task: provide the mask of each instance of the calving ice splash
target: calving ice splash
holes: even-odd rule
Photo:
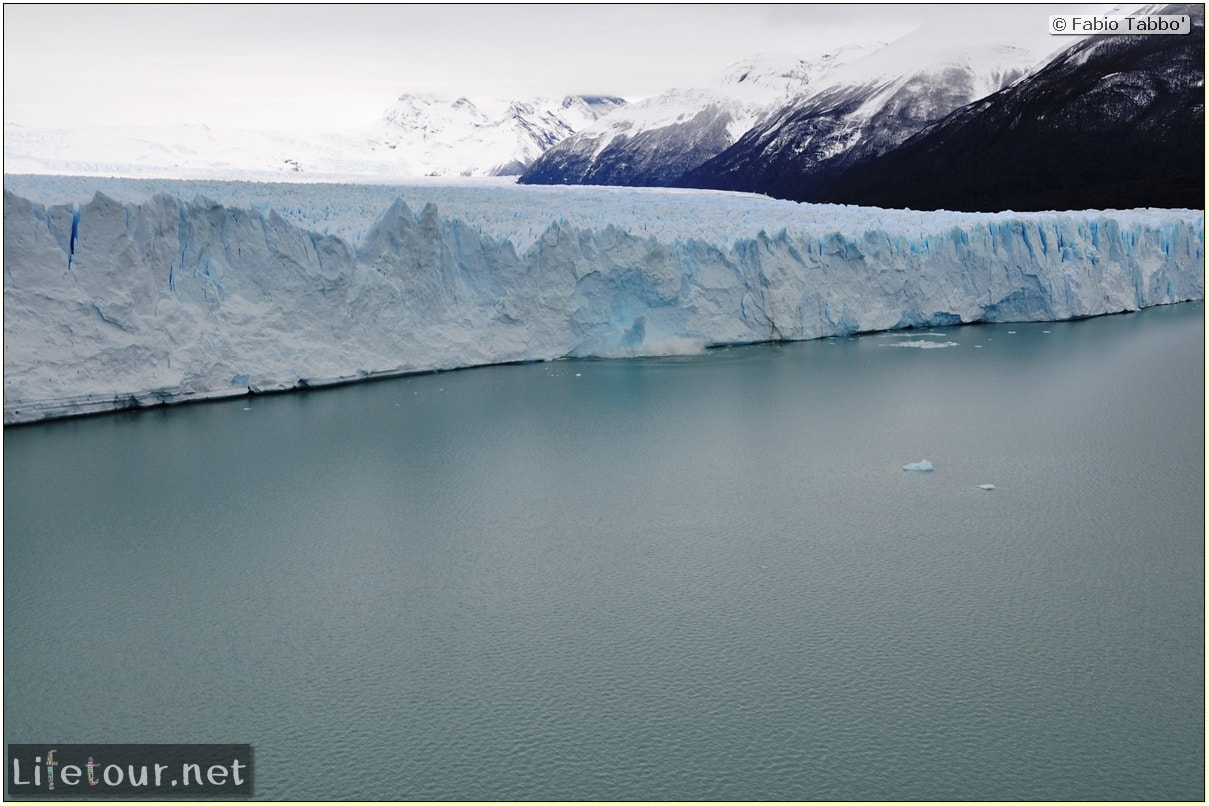
[[[5,177],[5,422],[328,384],[393,374],[573,356],[620,356],[686,352],[710,346],[982,322],[1060,320],[1204,298],[1204,217],[1201,211],[1157,210],[987,214],[907,211],[801,204],[724,192],[449,184],[394,187],[76,180],[47,177]]]

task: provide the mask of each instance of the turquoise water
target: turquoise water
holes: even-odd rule
[[[5,742],[252,742],[258,799],[1204,799],[1204,309],[1197,303],[1077,322],[991,326],[713,350],[697,357],[544,363],[419,376],[308,393],[245,399],[7,429],[4,434]],[[902,465],[927,458],[934,473],[903,472]],[[893,346],[911,340],[953,345],[935,350]]]

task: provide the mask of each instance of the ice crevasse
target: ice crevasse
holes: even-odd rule
[[[734,222],[772,201],[742,196],[678,195],[650,230],[621,215],[592,219],[537,213],[527,217],[528,235],[512,234],[431,203],[411,207],[400,197],[354,237],[318,233],[269,210],[161,193],[134,204],[100,193],[85,203],[43,205],[6,190],[4,204],[5,424],[92,412],[321,385],[392,374],[571,356],[623,356],[699,349],[708,345],[807,339],[860,332],[977,322],[1063,320],[1204,298],[1204,212],[1159,210],[976,214],[932,213],[794,205],[787,224],[783,202],[773,225],[736,233]],[[618,192],[610,203],[624,206],[628,197]]]

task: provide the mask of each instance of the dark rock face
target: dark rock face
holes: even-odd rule
[[[1158,207],[1204,208],[1204,16],[1199,16],[1191,34],[1180,36],[1104,36],[1081,41],[1035,74],[998,93],[955,112],[893,151],[836,176],[782,183],[767,192],[804,201],[823,201],[892,207],[978,211]]]
[[[724,110],[712,105],[702,110],[690,120],[660,128],[637,132],[633,136],[621,135],[613,139],[599,154],[595,153],[596,141],[585,137],[571,140],[544,153],[521,178],[521,184],[586,184],[632,186],[667,186],[687,171],[726,148],[730,143],[726,128],[732,117]]]
[[[1099,36],[1081,40],[1029,75],[1008,67],[981,74],[960,59],[933,65],[916,73],[830,85],[800,96],[762,120],[728,146],[726,111],[706,107],[692,119],[660,129],[621,134],[606,145],[586,130],[546,151],[521,178],[521,183],[675,186],[747,191],[800,201],[900,208],[976,211],[1165,207],[1204,208],[1204,6],[1189,5],[1160,8],[1154,13],[1191,15],[1194,25],[1189,35]]]
[[[965,66],[949,64],[911,75],[830,88],[787,106],[747,133],[732,147],[675,180],[675,185],[759,192],[791,199],[797,186],[842,173],[846,168],[889,152],[933,122],[980,96],[981,77]],[[1014,80],[1022,73],[1013,70],[994,77],[997,88]]]

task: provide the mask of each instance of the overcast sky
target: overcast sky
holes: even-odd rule
[[[487,98],[600,92],[634,99],[704,82],[738,60],[767,50],[813,55],[844,43],[892,40],[923,27],[942,40],[1001,41],[1047,52],[1067,43],[1046,34],[1047,15],[1107,6],[1067,5],[583,5],[159,5],[6,5],[4,9],[4,120],[32,127],[195,123],[252,128],[325,130],[370,123],[404,91]]]

